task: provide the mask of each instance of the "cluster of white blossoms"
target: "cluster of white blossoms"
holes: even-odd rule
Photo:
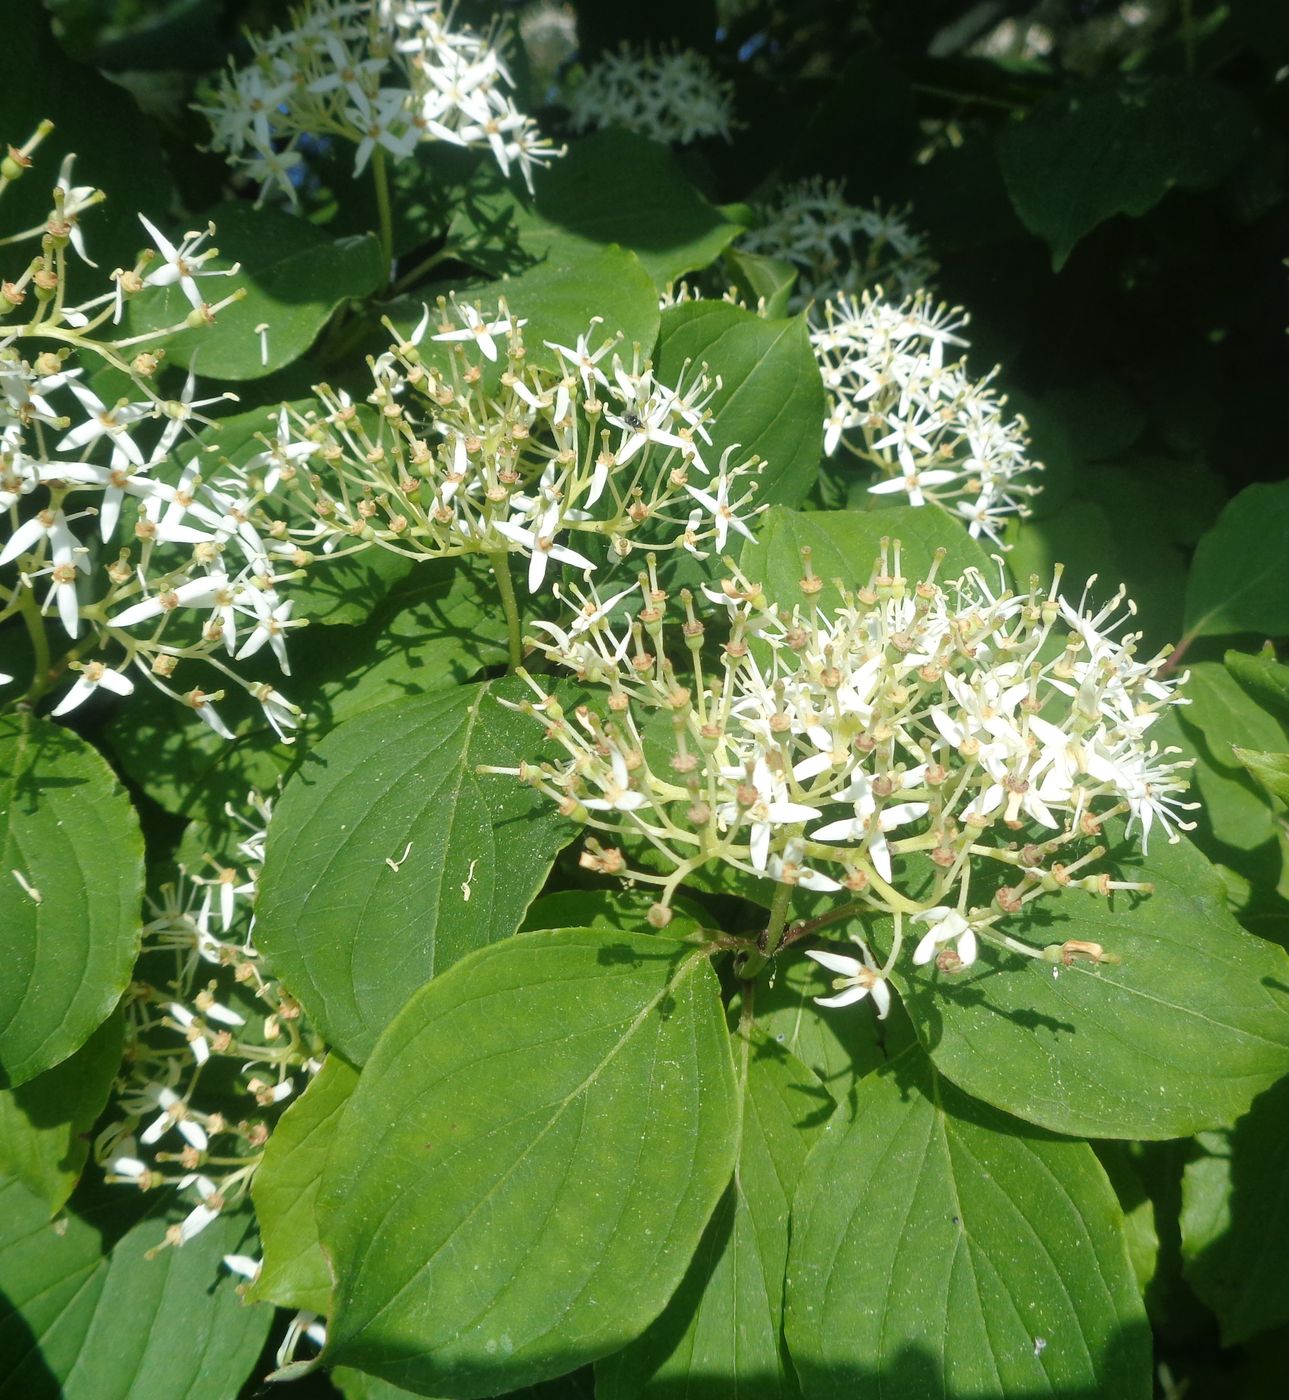
[[[1028,457],[1027,423],[1021,416],[1005,416],[1006,399],[991,388],[997,369],[980,380],[969,374],[966,357],[946,360],[945,347],[969,344],[958,334],[968,322],[962,309],[935,303],[923,292],[897,305],[865,292],[858,301],[841,295],[825,304],[823,325],[812,328],[811,337],[829,401],[825,426],[825,451],[832,456],[841,446],[882,475],[869,489],[873,494],[902,494],[910,506],[938,505],[964,518],[973,537],[983,534],[996,543],[1007,516],[1028,514],[1027,499],[1042,489],[1024,478],[1042,469]]]
[[[269,646],[286,672],[284,641],[292,605],[277,592],[283,580],[257,517],[260,496],[244,473],[229,467],[205,479],[202,447],[192,427],[211,400],[194,399],[195,381],[190,374],[177,399],[154,388],[164,353],[147,346],[179,330],[207,325],[240,291],[209,305],[201,281],[237,271],[205,267],[217,250],[204,246],[212,229],[188,233],[176,245],[140,215],[150,243],[130,269],[116,269],[113,289],[79,303],[68,296],[69,251],[89,263],[77,215],[103,197],[96,191],[71,185],[71,157],[63,164],[49,219],[26,234],[39,239],[40,251],[15,279],[0,282],[0,304],[10,317],[0,333],[0,622],[20,616],[27,626],[35,666],[28,697],[33,702],[66,680],[72,682],[52,712],[65,715],[100,688],[128,695],[139,675],[192,709],[217,732],[232,737],[214,706],[224,691],[177,687],[197,659],[250,693],[285,739],[299,712],[270,685],[242,679],[229,663]],[[123,336],[116,328],[126,299],[172,284],[178,287],[192,307],[185,321],[147,333]],[[119,398],[95,387],[95,373],[113,370],[130,388]],[[190,449],[186,466],[175,459],[181,444]]]
[[[720,627],[700,619],[697,599],[682,590],[678,610],[650,574],[640,576],[640,609],[623,613],[624,593],[603,600],[592,591],[572,621],[534,624],[540,652],[605,697],[567,713],[541,678],[526,676],[535,696],[518,707],[536,718],[564,757],[488,771],[511,773],[543,792],[567,815],[621,842],[588,839],[581,862],[596,872],[621,875],[661,890],[650,919],[664,927],[674,893],[692,873],[714,861],[791,887],[841,894],[846,911],[894,917],[894,940],[883,963],[867,945],[846,986],[850,999],[876,987],[896,963],[905,919],[921,931],[914,959],[952,971],[973,961],[981,938],[1052,961],[1103,951],[1071,944],[1040,951],[998,929],[1043,893],[1072,885],[1097,894],[1147,888],[1087,870],[1106,848],[1093,842],[1106,818],[1125,814],[1144,844],[1156,823],[1175,840],[1186,766],[1149,739],[1150,726],[1179,696],[1159,672],[1166,654],[1139,660],[1136,634],[1114,636],[1134,610],[1119,591],[1100,609],[1061,596],[1059,570],[1048,587],[995,591],[973,570],[951,584],[937,581],[944,553],[916,584],[901,576],[899,546],[885,541],[867,584],[825,606],[806,551],[798,599],[772,599],[742,574],[703,591]],[[666,633],[679,620],[679,647]]]
[[[247,66],[230,68],[198,107],[211,123],[212,145],[266,191],[277,189],[293,201],[305,158],[300,146],[303,140],[338,138],[356,145],[355,176],[379,152],[397,162],[408,158],[423,141],[489,149],[505,175],[517,168],[531,189],[532,170],[560,153],[542,138],[533,121],[516,108],[508,90],[513,87],[495,34],[481,36],[454,24],[436,0],[312,0],[291,11],[291,26],[264,36],[247,35],[255,58]]]
[[[746,535],[762,459],[712,452],[708,404],[721,382],[687,364],[672,385],[661,382],[638,348],[625,360],[612,337],[595,344],[597,317],[571,347],[550,343],[546,365],[530,364],[522,327],[503,303],[492,317],[475,305],[443,299],[371,366],[373,388],[364,406],[322,384],[314,390],[322,411],[283,410],[262,456],[273,463],[278,496],[299,523],[284,530],[283,553],[306,568],[317,550],[336,556],[378,546],[415,560],[478,553],[504,565],[511,553],[525,558],[530,591],[541,588],[551,561],[586,572],[598,566],[593,554],[624,558],[643,539],[652,548],[683,548],[701,557],[707,544],[722,551],[731,530]],[[421,352],[427,337],[450,351]]]
[[[765,296],[758,297],[755,305],[750,305],[737,286],[726,287],[718,296],[708,294],[701,286],[691,285],[685,278],[677,282],[668,282],[659,297],[659,309],[664,311],[673,307],[694,302],[718,300],[743,310],[747,310],[764,319],[768,314]]]
[[[271,802],[252,792],[246,815],[227,807],[227,816],[244,830],[230,865],[205,855],[198,870],[180,868],[178,882],[162,888],[144,928],[141,962],[123,1000],[126,1025],[125,1049],[110,1120],[96,1136],[94,1152],[108,1179],[147,1191],[174,1186],[191,1198],[187,1215],[169,1228],[160,1247],[183,1245],[246,1196],[281,1106],[293,1098],[319,1069],[326,1048],[303,1019],[299,1004],[263,971],[253,939],[253,899],[263,859]]]
[[[761,225],[741,236],[738,246],[748,252],[786,260],[797,266],[797,279],[789,305],[792,311],[799,311],[815,300],[843,294],[854,296],[881,285],[900,300],[926,288],[938,266],[928,254],[925,237],[911,229],[906,219],[909,212],[853,205],[844,197],[844,183],[816,176],[784,188],[774,204],[763,209]]]
[[[719,77],[708,60],[693,50],[675,47],[658,50],[622,43],[616,52],[605,51],[566,96],[573,130],[583,132],[618,126],[665,144],[687,145],[706,137],[732,138],[734,84]]]

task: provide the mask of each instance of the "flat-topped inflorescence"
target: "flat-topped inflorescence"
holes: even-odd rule
[[[551,561],[589,572],[600,558],[624,557],[643,541],[651,548],[723,549],[730,531],[745,534],[762,461],[729,446],[717,458],[712,451],[710,402],[721,382],[687,363],[674,383],[662,383],[637,346],[625,357],[613,337],[596,338],[597,317],[571,347],[549,343],[559,368],[529,364],[520,320],[502,303],[493,314],[465,302],[443,300],[371,366],[373,388],[364,406],[323,385],[316,390],[322,413],[284,410],[265,450],[277,490],[303,523],[282,530],[281,553],[307,566],[314,550],[344,554],[376,545],[414,559],[474,554],[526,557],[530,591],[542,587]],[[419,349],[427,339],[452,346],[437,369]]]
[[[618,126],[666,144],[687,145],[704,138],[717,137],[730,141],[733,125],[733,84],[720,78],[707,59],[693,50],[674,47],[655,50],[647,46],[640,48],[623,42],[616,51],[604,51],[567,97],[573,130],[583,132]]]
[[[72,156],[63,161],[47,222],[6,239],[39,241],[40,253],[0,287],[0,303],[9,318],[0,337],[0,618],[24,613],[36,660],[28,703],[71,681],[51,713],[63,716],[100,689],[127,696],[140,676],[193,711],[218,734],[232,736],[216,707],[225,692],[190,683],[196,662],[250,694],[285,741],[300,712],[270,684],[248,679],[235,664],[268,646],[285,675],[292,603],[280,590],[292,575],[270,551],[261,493],[228,462],[213,467],[196,429],[211,422],[200,410],[235,395],[198,398],[192,373],[174,398],[156,387],[166,351],[156,343],[184,329],[201,329],[244,293],[236,288],[211,304],[205,296],[238,267],[211,267],[213,226],[186,233],[176,243],[140,215],[149,243],[131,267],[98,276],[110,289],[80,300],[72,291],[76,258],[92,268],[79,218],[102,199],[100,191],[72,185]],[[126,301],[175,285],[187,303],[180,321],[151,331],[124,335],[118,328]],[[89,376],[106,367],[122,378],[128,390],[112,403],[101,398]]]
[[[1186,766],[1148,737],[1160,713],[1182,699],[1160,672],[1166,654],[1139,660],[1136,633],[1114,637],[1135,611],[1121,590],[1100,608],[1060,593],[1060,569],[1045,588],[1035,578],[1024,592],[992,586],[974,570],[942,583],[943,550],[924,579],[915,583],[901,576],[899,545],[886,543],[866,585],[852,592],[814,577],[806,550],[799,598],[774,600],[736,568],[722,586],[670,600],[651,572],[641,576],[635,617],[623,609],[628,591],[605,599],[592,590],[569,622],[535,624],[533,646],[604,698],[566,712],[546,679],[527,676],[534,698],[522,704],[565,756],[504,769],[545,793],[569,816],[622,843],[588,839],[583,864],[660,889],[655,918],[665,924],[674,893],[692,873],[715,861],[786,885],[839,894],[859,910],[925,922],[917,961],[953,942],[959,966],[974,959],[977,942],[1044,892],[1071,884],[1099,894],[1126,886],[1088,868],[1105,850],[1095,841],[1106,818],[1124,814],[1144,845],[1156,824],[1175,840]],[[989,903],[972,906],[973,878]],[[998,933],[1009,946],[1039,952]]]
[[[948,358],[947,347],[965,347],[966,314],[920,293],[898,305],[883,300],[879,292],[856,300],[841,295],[824,306],[823,323],[812,328],[811,337],[830,401],[825,425],[825,451],[832,456],[842,447],[880,473],[881,479],[867,489],[874,494],[903,495],[910,506],[938,505],[964,518],[973,537],[983,534],[996,543],[1008,516],[1028,514],[1027,500],[1040,489],[1029,477],[1043,468],[1028,456],[1028,426],[1021,416],[1006,417],[1006,399],[991,386],[998,369],[979,380],[970,374],[965,357]]]
[[[910,226],[909,211],[851,204],[844,196],[844,183],[816,176],[784,187],[774,202],[760,209],[762,223],[740,237],[738,247],[748,252],[785,260],[797,267],[797,278],[788,306],[795,312],[814,302],[843,294],[853,297],[881,285],[899,301],[927,289],[938,268],[928,252],[925,237]]]
[[[508,92],[514,84],[506,68],[498,33],[482,36],[452,22],[444,8],[433,0],[313,0],[292,10],[290,26],[264,36],[246,35],[254,60],[243,67],[230,67],[198,107],[211,124],[213,146],[266,191],[276,191],[293,202],[306,160],[302,148],[309,140],[342,139],[355,145],[355,176],[361,173],[376,152],[400,162],[430,140],[489,150],[505,175],[516,168],[531,188],[533,169],[560,154],[515,106]]]
[[[109,1180],[145,1190],[178,1188],[191,1196],[186,1216],[161,1234],[157,1248],[181,1246],[245,1199],[281,1106],[291,1102],[321,1066],[325,1047],[304,1020],[300,1004],[263,970],[255,944],[252,905],[264,857],[272,801],[252,791],[245,812],[228,805],[231,850],[228,864],[206,853],[196,869],[179,868],[177,880],[159,889],[142,932],[147,973],[138,975],[122,999],[126,1049],[111,1117],[95,1137],[95,1156]],[[229,1072],[214,1085],[202,1079],[213,1060]],[[230,1116],[229,1107],[244,1109],[246,1116]]]

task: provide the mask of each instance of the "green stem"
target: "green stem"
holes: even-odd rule
[[[400,276],[391,289],[396,293],[401,293],[413,285],[426,273],[442,262],[454,259],[458,256],[459,249],[452,245],[448,245],[438,251],[429,255],[407,272]]]
[[[1181,6],[1182,18],[1181,23],[1185,60],[1185,69],[1187,76],[1195,76],[1195,55],[1194,22],[1192,0],[1181,0]]]
[[[23,699],[26,704],[34,704],[49,687],[51,658],[43,618],[31,589],[23,588],[20,595],[19,606],[33,647],[34,659],[32,683]]]
[[[384,282],[388,286],[391,280],[393,260],[393,233],[391,205],[384,151],[378,146],[374,151],[371,162],[377,200],[380,225],[379,233],[385,270]]]
[[[788,911],[794,887],[785,883],[778,883],[775,890],[764,940],[765,951],[749,952],[736,963],[736,970],[741,979],[750,980],[758,975],[777,951],[783,940]]]
[[[523,659],[520,615],[510,570],[508,550],[501,550],[487,555],[497,582],[503,609],[507,621],[509,668],[512,672],[520,667]]]

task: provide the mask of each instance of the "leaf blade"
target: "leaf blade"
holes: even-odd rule
[[[476,762],[517,763],[531,754],[531,724],[497,705],[497,694],[520,696],[518,682],[481,682],[370,710],[341,725],[316,747],[287,786],[276,808],[258,902],[257,939],[279,974],[344,1058],[361,1065],[381,1031],[417,987],[471,949],[515,931],[557,852],[574,833],[542,799],[514,779],[475,775]],[[523,823],[524,840],[511,842]]]
[[[716,984],[702,949],[658,938],[566,930],[530,933],[481,949],[423,988],[391,1025],[366,1067],[327,1166],[318,1204],[321,1235],[338,1277],[327,1357],[428,1393],[479,1397],[562,1373],[624,1344],[661,1309],[680,1277],[733,1168],[735,1111],[733,1073]]]
[[[963,1096],[938,1077],[919,1052],[913,1051],[863,1081],[809,1157],[794,1202],[787,1294],[787,1341],[805,1393],[820,1400],[868,1394],[919,1400],[927,1394],[1076,1393],[1147,1396],[1150,1385],[1149,1331],[1124,1244],[1121,1210],[1089,1146],[1030,1131]]]
[[[0,1083],[16,1086],[61,1062],[81,1046],[112,1011],[128,983],[141,936],[144,843],[132,805],[101,756],[68,729],[28,716],[0,716],[0,947]],[[18,870],[27,889],[10,871]]]

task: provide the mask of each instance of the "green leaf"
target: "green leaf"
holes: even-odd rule
[[[782,1294],[788,1251],[788,1222],[793,1192],[808,1151],[834,1109],[832,1099],[807,1067],[754,1027],[732,1040],[743,1112],[734,1181],[708,1226],[689,1272],[665,1311],[638,1339],[597,1366],[597,1400],[655,1400],[682,1395],[720,1378],[740,1400],[787,1400],[800,1394],[782,1344]]]
[[[1115,457],[1133,447],[1145,430],[1147,423],[1146,415],[1137,401],[1119,381],[1098,376],[1071,386],[1056,389],[1043,396],[1043,407],[1056,415],[1069,435],[1071,448],[1080,460],[1090,462]],[[1174,505],[1169,497],[1161,495],[1160,506]]]
[[[788,314],[790,296],[797,277],[797,268],[789,261],[744,251],[736,247],[732,247],[725,252],[725,263],[736,275],[736,285],[744,300],[755,306],[758,300],[764,299],[766,317],[773,319],[785,318]]]
[[[374,547],[339,558],[316,557],[308,567],[305,578],[290,585],[288,596],[295,600],[294,617],[329,626],[364,623],[385,604],[392,603],[391,594],[417,570],[441,564],[457,564],[457,560],[434,561],[426,565],[416,565],[413,561],[380,547]],[[440,578],[450,572],[443,568]]]
[[[6,6],[6,41],[12,53],[23,55],[0,87],[0,128],[7,143],[24,144],[42,118],[52,119],[56,126],[33,155],[33,167],[4,191],[5,233],[44,224],[53,208],[51,194],[64,155],[76,153],[71,184],[97,186],[108,195],[107,201],[82,214],[79,220],[89,254],[99,265],[97,270],[74,263],[70,272],[71,302],[113,290],[109,277],[115,266],[133,266],[133,255],[146,235],[136,215],[141,212],[163,219],[174,198],[156,121],[144,116],[131,96],[92,68],[71,60],[52,34],[50,14],[41,6]],[[37,240],[26,244],[27,258],[40,252]]]
[[[648,924],[647,913],[655,902],[652,894],[638,889],[567,890],[541,895],[529,908],[521,927],[522,931],[576,927],[620,930],[634,933],[649,934],[656,931]],[[711,924],[711,918],[700,905],[682,895],[670,903],[674,916],[665,931],[669,938],[681,938]]]
[[[105,1252],[100,1220],[73,1215],[51,1225],[44,1201],[14,1181],[0,1181],[0,1288],[10,1308],[0,1320],[0,1398],[18,1400],[57,1395],[64,1400],[226,1400],[237,1393],[258,1358],[273,1317],[270,1308],[245,1308],[220,1257],[242,1246],[247,1219],[222,1216],[180,1248],[163,1249],[153,1258],[146,1257],[164,1237],[165,1221],[152,1216],[134,1227]]]
[[[1289,734],[1289,666],[1278,663],[1271,654],[1249,655],[1234,651],[1226,651],[1224,658],[1225,667],[1245,693],[1279,722],[1282,733]]]
[[[1283,950],[1245,933],[1225,909],[1221,882],[1208,862],[1185,840],[1170,846],[1156,836],[1155,849],[1138,864],[1120,865],[1124,879],[1155,882],[1154,894],[1103,899],[1072,890],[1042,904],[1044,922],[1033,926],[1031,940],[1052,945],[1073,939],[1096,943],[1123,961],[1117,966],[1078,961],[1066,968],[987,948],[973,967],[952,977],[902,960],[894,975],[919,1036],[939,1070],[965,1091],[1029,1122],[1070,1135],[1151,1139],[1180,1136],[1234,1121],[1264,1089],[1289,1070],[1289,960]]]
[[[236,275],[199,281],[203,297],[212,304],[242,286],[247,296],[219,313],[214,326],[179,332],[162,340],[168,358],[208,379],[257,380],[293,362],[307,351],[336,308],[349,298],[364,298],[382,287],[385,267],[377,238],[370,234],[333,240],[311,223],[280,210],[235,202],[218,205],[196,221],[197,228],[214,221],[220,256],[203,264],[203,271],[241,264]],[[142,292],[129,304],[128,326],[134,335],[181,323],[192,309],[178,284]],[[256,327],[267,323],[266,341]]]
[[[1289,1274],[1285,1269],[1286,1232],[1289,1227],[1289,1136],[1284,1129],[1289,1110],[1289,1078],[1259,1097],[1230,1133],[1204,1135],[1199,1145],[1204,1154],[1187,1163],[1183,1176],[1182,1243],[1186,1279],[1219,1319],[1224,1346],[1237,1346],[1258,1333],[1289,1321]]]
[[[1150,1335],[1124,1243],[1122,1213],[1091,1147],[1035,1131],[973,1101],[947,1084],[915,1050],[863,1081],[808,1158],[793,1205],[786,1305],[787,1340],[805,1394],[816,1400],[881,1394],[884,1400],[925,1400],[926,1396],[1053,1395],[1150,1396]]]
[[[1289,553],[1283,545],[1289,534],[1289,481],[1272,484],[1257,483],[1244,489],[1227,504],[1213,527],[1198,543],[1186,590],[1186,626],[1188,636],[1219,635],[1241,632],[1256,632],[1276,637],[1289,631]]]
[[[959,523],[935,509],[902,507],[870,512],[839,511],[800,513],[775,506],[760,519],[757,543],[745,546],[740,559],[741,568],[780,606],[789,607],[810,597],[800,586],[803,577],[802,546],[810,546],[813,573],[824,582],[823,598],[836,598],[831,583],[838,578],[848,590],[865,586],[878,556],[883,536],[902,542],[902,570],[911,585],[926,575],[938,547],[950,551],[937,576],[942,580],[958,578],[967,567],[977,567],[989,578],[996,576],[996,566]]]
[[[463,256],[489,274],[514,269],[544,258],[575,259],[593,247],[615,244],[636,253],[659,290],[689,272],[709,266],[741,230],[708,202],[688,180],[668,148],[616,128],[570,142],[567,155],[536,176],[535,208],[530,209],[500,183],[465,203],[452,223],[449,240],[463,246]]]
[[[738,1104],[718,988],[704,949],[662,938],[566,929],[525,934],[479,950],[424,987],[389,1027],[364,1070],[330,1157],[318,1203],[321,1236],[338,1278],[326,1357],[430,1394],[477,1398],[563,1373],[623,1346],[656,1316],[677,1286],[734,1167]]]
[[[1138,611],[1132,625],[1146,633],[1142,647],[1151,651],[1176,642],[1182,631],[1182,599],[1185,583],[1185,553],[1160,530],[1143,531],[1137,526],[1144,512],[1157,519],[1156,496],[1145,497],[1151,504],[1144,506],[1140,490],[1112,490],[1102,479],[1100,492],[1097,479],[1111,473],[1078,467],[1076,496],[1051,513],[1024,522],[1008,534],[1014,545],[1006,559],[1014,577],[1022,583],[1034,574],[1047,584],[1057,563],[1064,565],[1063,591],[1077,598],[1087,580],[1096,574],[1092,597],[1107,599],[1122,582]],[[1046,509],[1041,496],[1035,509]],[[1126,503],[1115,505],[1115,493]],[[1124,472],[1125,482],[1134,479]]]
[[[1274,750],[1280,747],[1283,736],[1279,725],[1244,689],[1225,666],[1217,662],[1198,662],[1188,668],[1188,678],[1182,690],[1189,703],[1178,708],[1177,715],[1183,730],[1196,731],[1203,740],[1205,756],[1211,763],[1237,774],[1242,766],[1232,750],[1236,745],[1257,750]]]
[[[722,385],[709,404],[715,416],[711,425],[712,447],[706,458],[713,465],[727,447],[740,444],[743,456],[758,455],[766,460],[756,500],[796,505],[814,484],[822,451],[822,427],[825,414],[824,392],[804,316],[774,322],[721,301],[696,301],[669,308],[663,317],[657,371],[663,383],[675,384],[687,362],[707,364],[711,375],[721,377]]]
[[[589,1366],[549,1382],[517,1388],[497,1400],[595,1400],[594,1373]],[[341,1366],[328,1371],[328,1378],[347,1400],[396,1400],[418,1394],[352,1368]]]
[[[528,693],[520,681],[483,682],[380,707],[342,724],[314,749],[288,784],[275,810],[258,899],[257,941],[279,976],[306,1008],[330,1044],[353,1063],[363,1064],[380,1033],[416,988],[466,953],[515,932],[557,853],[574,833],[547,800],[514,778],[476,774],[477,764],[513,766],[538,755],[540,728],[497,702]]]
[[[1289,754],[1264,752],[1233,746],[1233,753],[1252,776],[1269,794],[1283,801],[1289,802]]]
[[[87,1160],[91,1129],[102,1111],[121,1062],[125,1023],[120,1015],[110,1016],[72,1056],[13,1090],[0,1090],[0,1174],[11,1177],[45,1200],[50,1216],[59,1210],[73,1191]]]
[[[574,349],[578,335],[588,335],[592,347],[620,333],[628,360],[632,343],[638,343],[647,355],[657,339],[660,321],[657,290],[638,255],[621,247],[555,243],[544,260],[516,276],[469,291],[464,298],[490,308],[503,295],[512,314],[526,319],[525,335],[526,362],[559,371],[564,363],[544,342],[551,341]],[[602,317],[604,323],[592,328],[588,322],[591,315]]]
[[[0,1085],[16,1086],[61,1062],[83,1045],[116,1005],[129,980],[140,941],[144,846],[133,808],[105,761],[91,746],[70,731],[27,715],[0,717],[0,1001]]]
[[[237,737],[233,744],[184,716],[167,696],[140,686],[127,709],[107,728],[109,742],[124,771],[164,809],[219,825],[226,803],[243,804],[247,790],[274,791],[280,778],[302,762],[311,745],[342,723],[385,703],[467,682],[487,665],[506,660],[504,619],[491,601],[492,581],[487,569],[467,558],[418,564],[362,626],[307,629],[291,636],[292,678],[275,676],[275,662],[265,658],[262,673],[306,712],[294,746],[282,745],[266,722],[259,706],[231,694],[220,713]]]
[[[358,1081],[358,1072],[332,1053],[306,1090],[277,1122],[251,1186],[264,1259],[259,1274],[247,1290],[247,1300],[269,1302],[285,1307],[326,1315],[333,1282],[318,1239],[315,1203],[326,1158],[344,1110]]]
[[[1158,1270],[1160,1253],[1160,1239],[1156,1224],[1155,1206],[1142,1173],[1138,1157],[1139,1145],[1117,1141],[1103,1141],[1094,1144],[1094,1149],[1114,1189],[1124,1214],[1124,1230],[1129,1256],[1138,1285],[1144,1297]]]
[[[1028,229],[1048,242],[1056,271],[1063,266],[1075,245],[1097,225],[1120,212],[1139,217],[1151,209],[1175,186],[1198,190],[1214,185],[1236,166],[1253,132],[1253,116],[1244,102],[1229,88],[1200,79],[1158,76],[1147,78],[1130,77],[1061,90],[1031,108],[1023,121],[1005,128],[995,142],[1000,165],[1014,207]]]
[[[1191,702],[1162,716],[1150,734],[1162,747],[1175,743],[1195,762],[1190,771],[1191,795],[1199,804],[1191,816],[1196,824],[1191,840],[1212,860],[1238,873],[1256,892],[1260,903],[1272,899],[1283,868],[1275,815],[1266,792],[1257,785],[1232,752],[1232,742],[1254,750],[1275,750],[1284,744],[1279,727],[1217,662],[1202,662],[1192,666],[1184,692]]]

